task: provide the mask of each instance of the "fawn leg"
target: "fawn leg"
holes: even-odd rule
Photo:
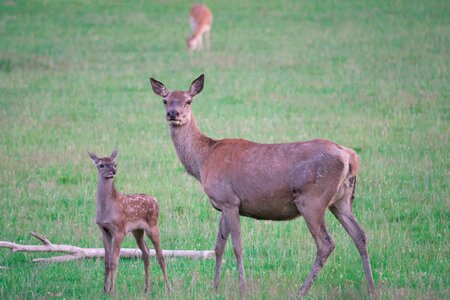
[[[145,279],[145,291],[146,293],[149,289],[150,291],[149,272],[149,264],[150,264],[149,260],[150,254],[149,255],[149,250],[146,243],[145,244],[144,234],[144,230],[140,229],[135,229],[137,230],[132,231],[132,233],[136,240],[138,246],[142,253],[142,258],[144,263]]]
[[[168,278],[166,271],[166,266],[164,256],[163,256],[160,244],[160,232],[159,228],[156,224],[155,226],[151,227],[147,233],[148,236],[151,240],[154,246],[156,254],[156,257],[161,268],[165,282],[168,292],[171,292],[172,289],[170,284]]]
[[[110,292],[114,292],[115,290],[115,284],[120,253],[121,246],[124,236],[124,234],[120,232],[116,232],[113,234],[112,245],[112,250],[110,259],[110,263],[111,283]]]
[[[217,237],[215,248],[216,262],[215,274],[214,279],[214,289],[217,293],[218,290],[220,278],[220,270],[223,256],[227,240],[228,237],[230,232],[229,231],[226,226],[225,221],[223,214],[221,214],[221,215]]]
[[[106,293],[110,293],[111,291],[111,274],[110,263],[112,247],[112,237],[110,233],[105,229],[101,229],[104,248],[105,252],[104,263],[104,292]]]

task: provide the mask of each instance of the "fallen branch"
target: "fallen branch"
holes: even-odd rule
[[[25,245],[17,244],[12,242],[0,241],[0,247],[11,249],[12,252],[64,252],[70,254],[46,258],[38,258],[31,260],[34,262],[62,262],[87,258],[104,257],[104,248],[83,248],[71,245],[53,244],[44,236],[35,232],[31,232],[31,235],[41,241],[43,245]],[[213,251],[180,250],[162,250],[164,256],[169,257],[186,257],[194,259],[205,259],[210,258],[214,255]],[[137,258],[142,257],[142,253],[140,249],[126,248],[122,248],[120,252],[120,257]],[[155,251],[150,248],[150,255],[155,257]]]

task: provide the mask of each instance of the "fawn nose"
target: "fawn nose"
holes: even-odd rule
[[[171,110],[167,112],[167,118],[170,120],[177,119],[175,118],[179,117],[180,113],[175,110]]]

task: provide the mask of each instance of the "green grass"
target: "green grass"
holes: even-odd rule
[[[193,108],[200,127],[211,138],[238,137],[263,142],[299,141],[320,137],[357,149],[361,162],[354,211],[367,233],[375,280],[382,299],[449,298],[449,231],[450,209],[449,194],[450,72],[450,3],[446,1],[206,1],[214,13],[212,51],[188,55],[184,40],[189,33],[187,1],[130,1],[126,4],[91,1],[14,1],[0,3],[0,189],[1,193],[0,240],[34,244],[30,231],[42,232],[53,242],[90,247],[102,247],[100,233],[94,222],[96,173],[85,150],[106,156],[119,144],[117,187],[124,192],[143,192],[157,196],[161,206],[160,224],[163,249],[214,249],[219,214],[212,208],[198,183],[184,172],[171,143],[160,99],[151,92],[148,77],[153,76],[173,89],[187,89],[191,81],[203,72],[206,76],[205,90],[196,99]],[[244,258],[251,299],[294,299],[314,259],[315,245],[302,219],[286,222],[265,222],[242,218]],[[37,298],[102,299],[103,261],[99,259],[55,264],[33,264],[31,260],[48,254],[14,253],[0,248],[0,283],[0,299]],[[226,251],[219,295],[212,292],[214,260],[198,261],[181,258],[167,260],[168,275],[176,291],[170,296],[166,295],[160,270],[153,258],[151,270],[152,298],[194,299],[230,299],[239,297],[236,263],[230,243]],[[359,256],[351,240],[329,212],[327,221],[337,247],[310,291],[310,297],[316,299],[359,299],[367,297],[367,288]],[[144,278],[142,261],[120,260],[116,299],[143,298]],[[133,239],[127,238],[123,246],[134,247]]]

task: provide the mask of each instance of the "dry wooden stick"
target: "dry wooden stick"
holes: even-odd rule
[[[53,244],[43,235],[35,232],[31,232],[32,236],[41,241],[43,245],[23,245],[5,241],[0,241],[0,247],[11,249],[12,252],[61,252],[70,253],[70,254],[46,258],[38,258],[31,260],[34,262],[62,262],[87,258],[104,257],[104,248],[83,248],[71,245],[57,244]],[[194,259],[205,259],[213,257],[214,251],[179,250],[162,250],[164,256],[169,257],[186,257]],[[122,248],[120,252],[120,257],[127,257],[136,258],[141,257],[142,253],[139,249],[127,248]],[[155,251],[150,248],[150,255],[155,257]]]

